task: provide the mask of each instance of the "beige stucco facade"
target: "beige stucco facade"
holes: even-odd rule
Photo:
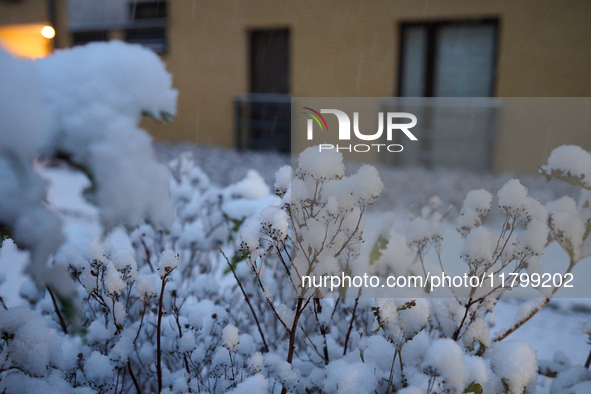
[[[405,22],[478,20],[491,18],[498,21],[498,33],[494,97],[591,97],[591,0],[401,0],[379,1],[341,0],[313,1],[237,0],[168,0],[167,52],[163,57],[179,91],[178,115],[172,124],[160,124],[146,119],[145,125],[156,138],[234,147],[232,98],[236,94],[249,92],[249,30],[269,28],[288,28],[290,32],[290,95],[302,97],[390,97],[398,92],[400,24]],[[496,171],[532,172],[555,146],[565,143],[575,143],[591,150],[590,121],[580,117],[580,132],[569,132],[548,128],[542,116],[530,122],[510,110],[503,112],[494,140],[492,169]],[[5,13],[6,5],[1,5],[0,24],[37,18],[43,12],[34,8],[46,2],[25,0],[17,10]],[[67,29],[57,29],[59,45],[68,44]],[[60,21],[65,17],[65,0],[57,0]],[[122,37],[121,31],[111,31],[110,38]],[[547,109],[537,111],[547,115]]]
[[[392,96],[397,91],[399,28],[401,22],[440,20],[468,20],[495,18],[499,21],[497,64],[494,92],[496,97],[591,97],[591,2],[584,0],[475,1],[471,0],[317,1],[283,1],[255,0],[251,1],[171,1],[169,13],[169,52],[164,58],[180,92],[177,118],[173,127],[149,125],[154,135],[160,138],[233,146],[232,99],[234,94],[247,92],[249,70],[248,33],[250,29],[285,27],[290,29],[291,95],[304,97],[317,96],[327,97]],[[505,114],[495,139],[493,169],[498,172],[509,170],[532,172],[554,146],[564,143],[576,143],[591,149],[591,136],[588,129],[575,135],[545,128],[542,118],[535,122],[519,122],[510,112]]]
[[[68,29],[67,0],[53,0],[53,6],[55,13],[55,20],[52,24],[50,13],[50,7],[48,2],[43,0],[23,0],[18,2],[0,2],[0,27],[5,26],[9,27],[17,25],[24,25],[43,24],[54,25],[56,35],[54,42],[56,42],[58,48],[68,47],[70,44],[70,37]]]
[[[0,6],[0,25],[36,23],[41,21],[45,22],[49,22],[48,7],[46,2],[42,1],[23,0],[22,2],[3,2]]]

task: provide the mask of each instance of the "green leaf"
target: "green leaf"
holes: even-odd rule
[[[235,254],[231,257],[230,262],[232,269],[229,267],[226,267],[223,272],[223,276],[229,273],[233,269],[236,269],[237,264],[241,261],[245,260],[247,256],[246,252],[242,250],[240,250]]]
[[[371,265],[376,261],[382,256],[382,251],[387,247],[388,241],[386,238],[381,235],[380,235],[377,240],[372,249],[369,256],[369,264]]]
[[[587,238],[591,233],[591,220],[588,220],[585,227],[585,232],[583,238],[583,240],[586,240]]]
[[[545,169],[540,168],[541,173],[546,176],[547,180],[554,178],[562,181],[577,187],[587,190],[591,190],[591,188],[586,182],[582,182],[585,177],[584,173],[578,176],[570,174],[570,172],[557,169],[553,169],[549,171],[543,170]]]
[[[481,385],[479,383],[473,382],[472,382],[464,392],[464,393],[468,393],[483,394],[483,390]]]
[[[234,232],[238,232],[240,228],[244,222],[246,218],[247,217],[243,217],[243,218],[239,220],[237,219],[231,219],[231,220],[233,224],[231,231]]]
[[[232,225],[230,233],[227,238],[227,242],[229,243],[233,241],[234,239],[234,234],[238,233],[240,228],[246,219],[246,216],[241,219],[233,219],[224,214],[224,218],[232,222]]]
[[[6,239],[12,239],[12,231],[7,228],[1,228],[0,226],[0,247]]]

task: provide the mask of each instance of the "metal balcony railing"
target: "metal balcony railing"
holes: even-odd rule
[[[237,150],[276,150],[282,152],[289,152],[291,139],[290,135],[291,123],[291,96],[287,94],[253,93],[235,95],[233,99],[234,111],[234,122],[236,145]]]
[[[501,101],[496,98],[423,98],[399,97],[384,99],[382,103],[382,111],[405,112],[414,114],[419,121],[412,131],[419,141],[408,141],[404,135],[397,134],[398,142],[404,146],[404,153],[399,155],[385,154],[380,159],[388,164],[403,165],[419,165],[427,168],[444,167],[467,168],[478,171],[492,171],[494,139],[497,131],[501,106]]]

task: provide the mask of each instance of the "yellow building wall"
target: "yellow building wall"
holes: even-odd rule
[[[591,0],[530,0],[512,1],[490,0],[403,0],[381,1],[338,0],[322,1],[279,1],[261,0],[239,1],[169,1],[169,52],[164,58],[179,90],[178,114],[172,127],[147,122],[155,137],[173,140],[185,140],[230,147],[234,145],[232,99],[233,94],[248,92],[249,64],[248,33],[250,29],[290,28],[291,94],[299,97],[322,96],[393,96],[397,90],[399,29],[402,22],[460,20],[497,18],[499,22],[497,73],[494,90],[497,97],[591,96]],[[526,155],[523,150],[542,137],[549,143],[542,155],[569,138],[559,135],[543,136],[538,128],[523,126],[520,142],[508,137],[515,130],[501,129],[496,135],[494,170],[534,171],[538,164],[538,154]]]
[[[533,97],[524,99],[520,98],[503,98],[500,114],[494,154],[494,171],[498,173],[506,172],[523,173],[535,173],[541,164],[546,164],[548,157],[553,149],[561,145],[577,145],[591,151],[591,97]]]
[[[0,26],[0,46],[15,56],[30,58],[38,58],[45,57],[53,51],[52,41],[40,34],[44,24],[18,24],[20,25]]]
[[[48,11],[47,2],[43,0],[23,0],[19,2],[0,2],[0,25],[25,24],[31,24],[41,22],[48,22]]]
[[[496,97],[591,97],[591,0],[410,0],[372,1],[349,0],[297,1],[255,0],[169,0],[168,5],[168,53],[163,57],[179,91],[178,113],[173,123],[164,125],[147,119],[144,124],[156,138],[178,141],[188,141],[234,147],[232,96],[249,91],[249,31],[253,29],[290,28],[290,89],[293,96],[387,97],[395,95],[398,88],[399,36],[400,24],[406,22],[474,20],[495,17],[499,22],[497,65],[494,91]],[[591,150],[590,134],[582,123],[580,134],[549,130],[534,122],[519,121],[519,114],[507,106],[502,112],[501,126],[495,137],[493,168],[496,172],[511,170],[522,172],[534,172],[540,162],[556,145],[573,142]],[[24,0],[18,3],[0,3],[0,24],[47,22],[47,1]],[[56,38],[60,47],[70,45],[66,0],[56,0],[57,15]],[[113,31],[112,38],[123,36],[120,31]]]
[[[56,9],[56,26],[54,26],[56,31],[56,39],[54,40],[54,44],[55,48],[67,48],[71,46],[71,36],[69,30],[68,23],[69,25],[68,7],[67,0],[54,0]]]
[[[30,48],[21,50],[26,57],[42,57],[51,52],[56,48],[70,47],[70,37],[68,29],[67,0],[54,0],[56,17],[54,29],[56,34],[55,39],[47,40],[34,31],[45,25],[51,25],[48,2],[44,0],[23,0],[19,2],[0,2],[0,39],[4,39],[5,45],[10,51],[19,55],[19,48]]]

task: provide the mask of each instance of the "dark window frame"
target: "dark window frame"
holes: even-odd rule
[[[292,87],[292,37],[293,36],[292,29],[288,26],[276,26],[278,27],[258,28],[251,28],[247,30],[248,42],[248,54],[249,58],[248,63],[248,82],[249,86],[248,88],[250,93],[259,93],[257,90],[254,76],[256,65],[256,56],[254,55],[256,35],[260,35],[273,34],[277,33],[281,35],[285,34],[287,42],[286,55],[287,71],[286,69],[287,79],[286,92],[274,92],[272,93],[286,94],[290,94]]]
[[[142,45],[150,49],[159,55],[166,55],[169,47],[168,42],[168,1],[150,1],[134,2],[129,4],[129,19],[130,25],[124,29],[124,38],[126,42],[138,44]],[[150,13],[150,10],[142,10],[141,7],[154,7],[154,16],[146,16],[145,12]]]
[[[83,31],[75,31],[71,32],[72,46],[79,46],[87,44],[93,42],[104,42],[109,40],[109,30],[85,30]]]
[[[492,25],[494,28],[494,42],[492,60],[492,74],[490,90],[490,97],[496,97],[496,87],[498,67],[499,45],[499,32],[501,27],[500,18],[496,17],[486,17],[488,18],[470,19],[460,19],[417,21],[402,21],[398,23],[399,40],[398,45],[398,63],[397,88],[395,92],[395,96],[402,97],[402,89],[404,53],[405,29],[415,27],[422,27],[426,28],[427,43],[424,54],[425,58],[425,84],[423,88],[423,97],[434,97],[435,78],[436,68],[437,32],[443,27],[469,25]]]
[[[245,148],[253,150],[276,150],[286,153],[290,151],[291,143],[290,131],[291,117],[290,93],[292,88],[292,43],[293,31],[291,26],[279,25],[278,26],[248,27],[245,32],[247,51],[246,68],[249,93],[234,98],[235,113],[235,131],[237,148],[240,150]]]
[[[168,16],[168,1],[162,1],[152,0],[154,1],[129,2],[129,19],[132,20],[157,19],[161,18],[166,19]],[[154,7],[155,11],[154,15],[150,16],[146,16],[142,14],[150,11],[150,7]]]
[[[125,42],[141,45],[155,52],[156,54],[163,55],[168,52],[167,31],[165,27],[157,27],[139,28],[135,27],[133,28],[129,28],[124,31]]]

